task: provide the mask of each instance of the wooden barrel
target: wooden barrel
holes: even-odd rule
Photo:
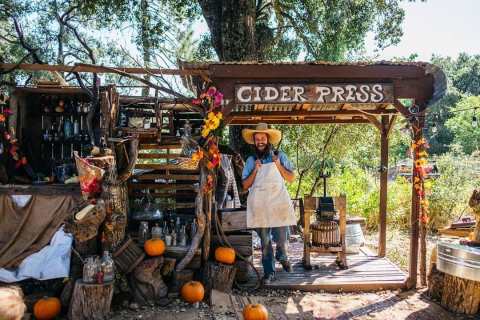
[[[127,274],[134,270],[137,265],[145,258],[145,254],[142,249],[138,247],[138,246],[131,238],[127,238],[125,242],[115,251],[113,255],[113,259],[116,265],[120,271]]]

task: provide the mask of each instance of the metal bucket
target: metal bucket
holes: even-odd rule
[[[437,243],[438,254],[437,257],[437,267],[439,271],[465,279],[476,281],[480,281],[480,248],[475,248],[458,244],[442,242]]]
[[[357,253],[359,252],[359,248],[363,245],[365,241],[363,232],[360,223],[348,223],[346,226],[345,243],[346,241],[346,252],[349,253]]]

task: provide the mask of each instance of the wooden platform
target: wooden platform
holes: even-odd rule
[[[289,252],[290,260],[293,264],[293,273],[287,273],[283,271],[279,263],[275,264],[277,268],[276,281],[265,287],[273,289],[286,289],[308,291],[346,292],[361,291],[373,291],[403,288],[407,275],[394,264],[386,258],[379,258],[371,255],[366,251],[361,250],[361,253],[353,255],[347,255],[347,259],[349,268],[345,270],[339,269],[335,263],[335,256],[322,256],[311,253],[311,262],[314,270],[308,271],[304,269],[301,260],[303,242],[291,243]],[[256,251],[254,262],[256,266],[261,270],[260,252]]]

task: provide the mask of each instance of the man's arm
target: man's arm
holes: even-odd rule
[[[281,175],[287,182],[292,183],[295,179],[295,174],[294,172],[287,169],[283,166],[279,158],[279,157],[274,155],[273,158],[272,158],[275,164]]]
[[[256,160],[255,162],[255,166],[251,174],[245,179],[242,182],[243,189],[246,190],[250,188],[253,184],[257,173],[261,165],[262,165],[260,160]]]

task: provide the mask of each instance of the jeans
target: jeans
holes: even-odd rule
[[[288,242],[289,226],[282,226],[284,227],[264,228],[255,229],[261,240],[262,252],[262,263],[265,275],[274,274],[275,272],[275,260],[282,261],[288,260],[288,254],[287,250]],[[272,241],[276,241],[276,246],[275,259],[273,251]]]

